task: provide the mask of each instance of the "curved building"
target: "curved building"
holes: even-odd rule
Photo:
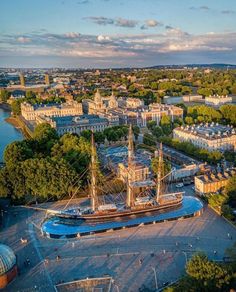
[[[17,274],[17,270],[16,257],[14,253],[11,248],[3,244],[0,244],[0,289],[2,289],[7,286],[7,284],[11,282],[16,276]]]

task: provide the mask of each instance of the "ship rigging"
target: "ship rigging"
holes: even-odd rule
[[[128,135],[128,154],[127,169],[126,192],[126,199],[124,203],[118,206],[113,202],[109,204],[100,204],[98,196],[97,175],[97,155],[93,132],[91,135],[91,152],[90,175],[90,207],[83,209],[79,207],[71,209],[64,210],[56,214],[58,217],[75,219],[96,221],[105,220],[113,220],[129,218],[134,215],[139,216],[143,215],[146,216],[153,213],[181,207],[183,198],[183,193],[181,192],[164,194],[164,186],[163,181],[169,174],[164,174],[164,166],[162,144],[160,144],[159,153],[157,177],[156,182],[149,180],[136,181],[134,178],[132,170],[136,168],[136,163],[134,159],[134,148],[132,127],[130,124]]]

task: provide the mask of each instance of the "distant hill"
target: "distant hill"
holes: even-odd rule
[[[179,69],[187,67],[188,68],[196,68],[194,67],[200,68],[204,68],[221,69],[236,69],[236,65],[230,64],[218,63],[215,63],[211,64],[195,64],[177,65],[159,65],[148,67],[145,68],[154,68],[152,69],[158,68],[175,69]]]

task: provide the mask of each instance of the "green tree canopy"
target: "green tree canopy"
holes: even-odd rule
[[[186,271],[189,276],[195,280],[195,286],[198,291],[222,291],[223,288],[227,288],[231,280],[231,276],[229,272],[223,267],[211,261],[209,261],[207,257],[203,254],[195,254],[192,258],[187,264]]]
[[[4,89],[0,91],[0,102],[7,102],[7,101],[9,98],[11,94],[6,90]]]

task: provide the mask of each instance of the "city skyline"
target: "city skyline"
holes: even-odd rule
[[[34,2],[27,0],[10,2],[6,0],[0,4],[2,10],[10,13],[3,13],[0,22],[0,67],[63,67],[84,68],[141,67],[159,65],[198,63],[228,63],[235,64],[236,54],[236,3],[231,0],[218,2],[210,0],[206,1],[173,1],[153,0],[141,1],[88,0],[46,1]]]

